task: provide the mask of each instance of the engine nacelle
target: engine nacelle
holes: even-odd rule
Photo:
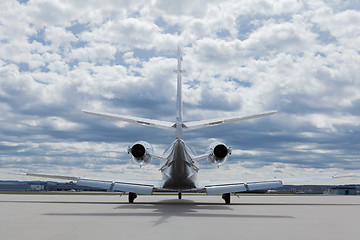
[[[147,165],[147,164],[151,162],[153,151],[153,150],[152,146],[148,143],[144,141],[139,141],[135,143],[132,146],[128,147],[128,154],[131,154],[132,158],[133,161],[137,164],[141,166]]]
[[[217,167],[219,167],[225,163],[231,153],[231,147],[227,147],[224,143],[213,143],[209,146],[208,151],[208,155],[209,153],[208,160],[209,162]]]

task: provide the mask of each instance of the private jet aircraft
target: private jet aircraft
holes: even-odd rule
[[[183,122],[182,95],[182,75],[183,71],[181,65],[183,58],[182,50],[178,48],[177,70],[173,70],[177,73],[177,101],[176,106],[177,110],[176,121],[172,122],[163,121],[104,113],[96,113],[87,111],[83,111],[84,113],[96,116],[101,117],[165,129],[171,129],[175,131],[176,138],[164,152],[161,156],[155,154],[151,145],[144,141],[138,141],[128,148],[128,152],[136,164],[143,166],[150,163],[152,158],[157,158],[163,160],[160,170],[162,174],[162,180],[155,181],[151,180],[147,181],[141,180],[111,179],[89,178],[30,173],[21,173],[21,174],[30,176],[61,179],[76,181],[77,185],[84,186],[95,187],[109,191],[128,192],[128,199],[129,203],[133,203],[138,194],[152,194],[154,190],[173,190],[178,192],[178,198],[181,199],[183,190],[195,190],[204,191],[209,195],[221,195],[227,205],[230,203],[230,194],[258,190],[263,190],[282,187],[282,182],[280,179],[258,180],[260,181],[238,179],[226,181],[198,181],[196,178],[199,169],[196,163],[199,159],[207,158],[210,163],[217,167],[226,163],[231,152],[231,148],[223,143],[219,142],[212,143],[205,154],[197,155],[191,149],[183,140],[183,132],[190,130],[247,120],[272,115],[277,111],[271,111],[249,116],[237,116],[230,118],[188,122]]]

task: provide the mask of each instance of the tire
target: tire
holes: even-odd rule
[[[129,203],[134,203],[134,199],[138,198],[137,197],[136,193],[129,192],[129,197],[128,195],[129,199],[128,197]]]
[[[230,204],[231,200],[230,195],[230,193],[226,193],[222,195],[222,199],[224,199],[225,203],[226,204]]]

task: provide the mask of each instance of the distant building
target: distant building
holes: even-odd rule
[[[31,191],[45,191],[45,186],[41,184],[31,184],[30,187]]]
[[[48,190],[47,185],[49,185],[45,182],[38,181],[36,182],[24,182],[10,181],[8,182],[4,181],[0,181],[0,191],[18,192],[31,191],[46,191]]]
[[[338,187],[334,187],[329,190],[329,194],[336,195],[357,195],[357,192],[356,187],[346,186],[336,186]]]
[[[15,191],[13,192],[18,192],[31,191],[30,185],[26,183],[14,182],[0,182],[0,191],[6,192]]]
[[[70,183],[58,183],[56,187],[55,191],[106,191],[106,190],[99,188],[83,186],[78,185],[72,182],[68,182]]]
[[[331,187],[329,187],[324,185],[284,185],[283,187],[276,190],[278,193],[291,194],[323,194],[324,190],[325,190]]]

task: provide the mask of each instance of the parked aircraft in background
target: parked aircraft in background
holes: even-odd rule
[[[144,141],[138,141],[128,148],[128,152],[134,161],[141,166],[148,164],[154,157],[163,160],[160,170],[162,174],[162,180],[144,180],[108,179],[81,177],[64,176],[44,174],[28,173],[21,173],[24,175],[40,177],[62,179],[77,181],[77,185],[94,187],[110,191],[129,192],[128,199],[129,203],[133,203],[138,194],[152,194],[154,190],[174,190],[178,192],[178,198],[181,199],[183,190],[203,190],[209,195],[216,195],[221,194],[226,204],[230,204],[230,194],[249,191],[270,189],[282,187],[282,182],[280,179],[254,180],[243,180],[239,179],[224,181],[201,181],[196,178],[199,169],[196,163],[199,159],[207,158],[210,163],[217,167],[225,164],[231,152],[231,148],[225,144],[220,142],[214,142],[208,148],[207,152],[201,155],[196,155],[186,143],[183,139],[183,132],[190,130],[247,120],[272,115],[277,111],[271,111],[248,116],[236,116],[229,118],[212,119],[208,120],[188,122],[183,122],[182,95],[182,71],[181,64],[183,57],[181,49],[179,47],[178,54],[177,78],[177,101],[176,105],[177,113],[175,122],[170,122],[136,117],[126,116],[104,113],[96,113],[88,111],[83,111],[84,113],[101,117],[165,129],[174,129],[176,138],[164,152],[161,156],[154,153],[151,144]]]

